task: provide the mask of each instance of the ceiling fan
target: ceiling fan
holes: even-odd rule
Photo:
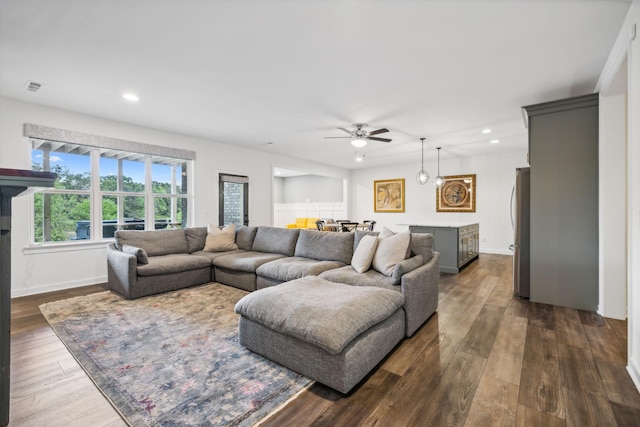
[[[340,138],[348,138],[352,139],[351,144],[355,147],[360,148],[366,146],[368,140],[371,140],[385,142],[387,143],[393,140],[386,138],[375,137],[374,135],[385,133],[390,131],[385,128],[378,129],[373,131],[367,131],[363,129],[368,125],[360,122],[353,125],[357,128],[354,130],[349,130],[345,128],[341,127],[336,128],[349,134],[349,136],[333,137],[325,137],[325,139]]]

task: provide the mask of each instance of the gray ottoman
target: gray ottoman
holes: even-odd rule
[[[308,276],[248,294],[235,305],[235,312],[241,315],[239,322],[239,341],[243,346],[280,364],[346,394],[368,374],[395,346],[404,336],[404,297],[400,292],[374,287],[359,287],[330,282],[315,276]]]

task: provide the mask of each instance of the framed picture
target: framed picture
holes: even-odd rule
[[[374,212],[405,212],[405,178],[397,178],[399,179],[378,180],[374,181]]]
[[[444,176],[444,182],[441,186],[436,188],[436,212],[476,212],[476,174],[466,175]]]

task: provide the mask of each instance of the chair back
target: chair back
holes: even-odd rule
[[[375,220],[364,220],[363,223],[368,225],[368,231],[374,231],[374,229],[376,222]]]
[[[356,222],[340,222],[342,232],[349,232],[354,231],[357,227],[358,223]]]

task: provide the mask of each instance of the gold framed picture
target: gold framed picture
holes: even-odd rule
[[[466,175],[444,176],[444,181],[441,186],[436,188],[436,212],[476,212],[476,174]]]
[[[405,211],[405,178],[398,178],[400,179],[376,180],[374,182],[374,212],[387,212],[392,213]]]

